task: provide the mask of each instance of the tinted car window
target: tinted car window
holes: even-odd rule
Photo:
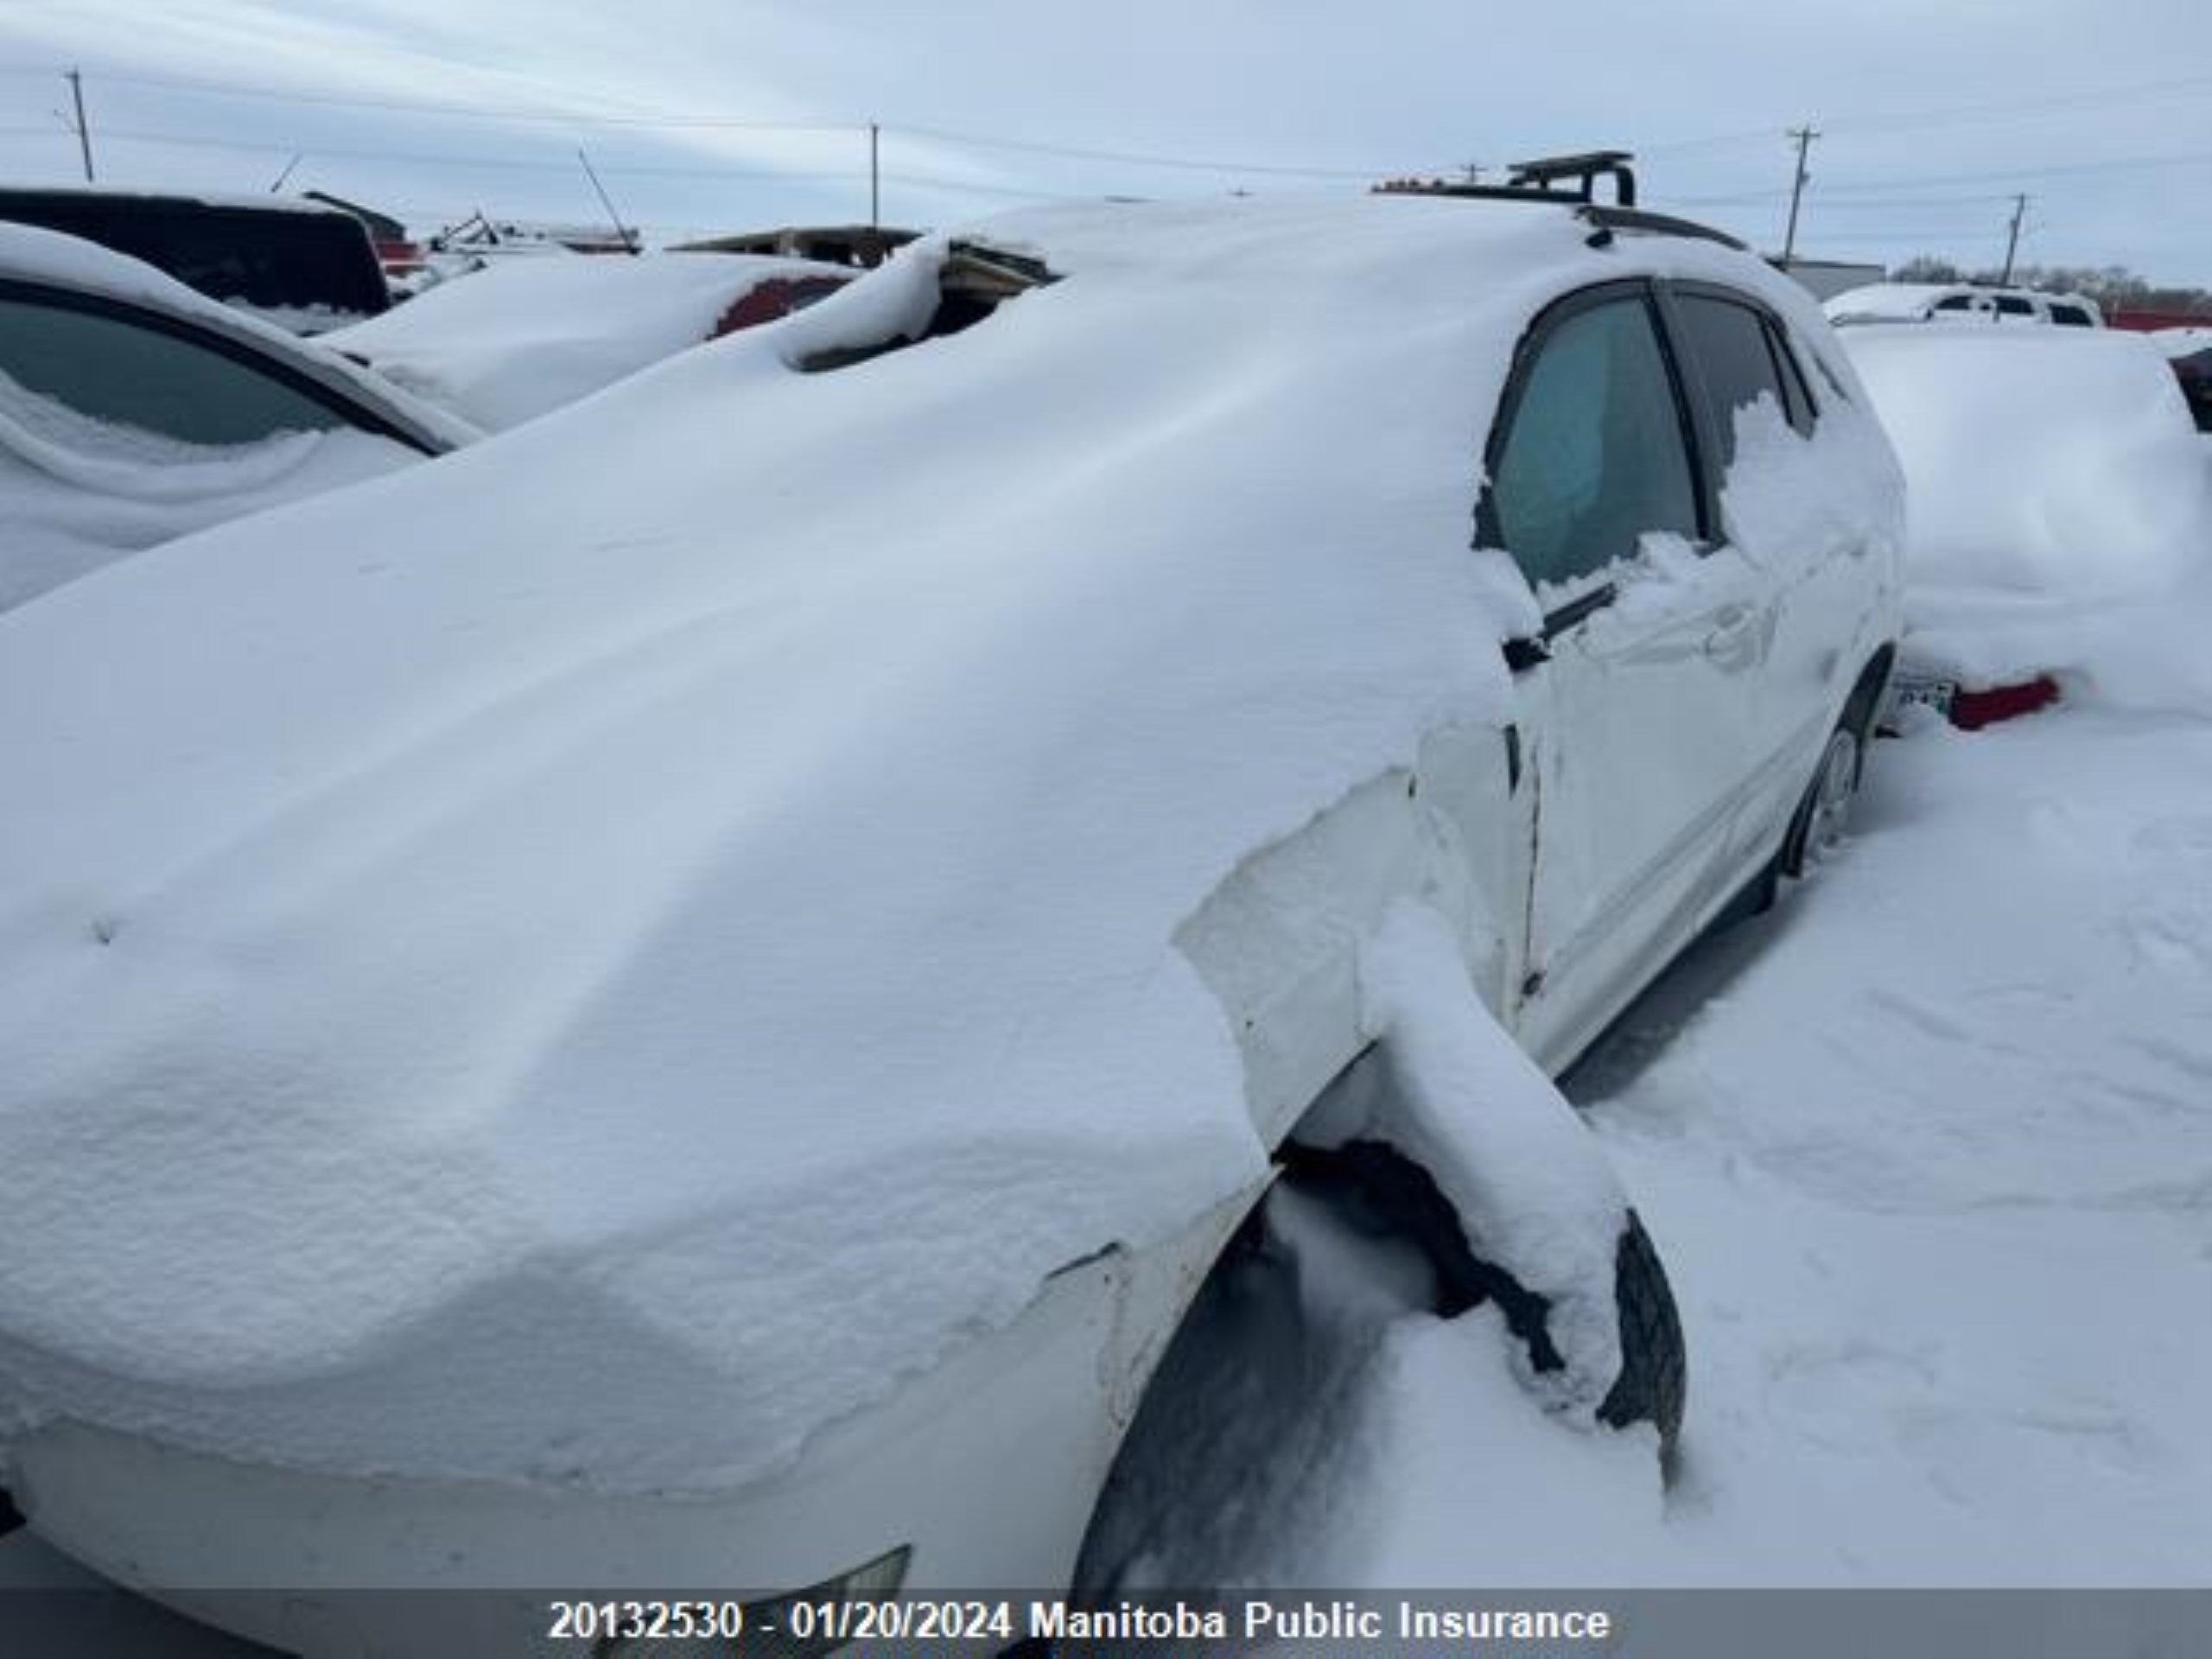
[[[0,371],[18,385],[99,420],[204,445],[231,445],[264,439],[277,432],[323,429],[346,424],[335,410],[269,374],[190,340],[118,317],[16,298],[0,298]]]
[[[1701,295],[1688,294],[1677,296],[1685,352],[1694,365],[1694,382],[1698,385],[1719,442],[1722,469],[1732,464],[1735,450],[1735,412],[1766,396],[1786,418],[1793,414],[1789,395],[1785,391],[1764,318],[1751,307]],[[1806,419],[1801,412],[1792,424]]]
[[[1999,296],[1993,301],[1999,313],[2008,315],[2030,316],[2033,315],[2033,308],[2027,301],[2013,296]]]
[[[1700,532],[1693,477],[1669,372],[1646,304],[1639,298],[1605,302],[1571,315],[1545,336],[1524,380],[1495,468],[1491,500],[1497,533],[1532,582],[1563,584],[1635,552],[1641,532],[1663,530],[1694,538]]]
[[[2050,321],[2055,324],[2064,326],[2082,327],[2093,326],[2090,317],[2085,310],[2079,307],[2069,304],[2054,303],[2050,307]]]
[[[389,294],[365,228],[347,213],[232,206],[168,198],[67,191],[0,190],[0,217],[76,235],[144,261],[209,296],[267,308],[327,308],[343,314],[374,315],[388,308]]]
[[[1972,310],[1974,306],[1974,297],[1967,296],[1952,296],[1936,302],[1931,308],[1937,311],[1959,312]]]

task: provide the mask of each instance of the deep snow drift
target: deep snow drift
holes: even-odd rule
[[[499,430],[578,399],[677,352],[706,341],[729,308],[764,282],[849,281],[854,271],[808,260],[706,252],[626,256],[550,256],[513,259],[442,282],[389,312],[334,332],[323,344],[362,357],[392,381],[489,430]]]

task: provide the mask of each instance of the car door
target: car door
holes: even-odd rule
[[[1808,378],[1780,317],[1750,294],[1711,283],[1661,283],[1660,296],[1715,486],[1717,551],[1745,561],[1766,578],[1758,601],[1765,648],[1756,696],[1746,703],[1745,801],[1738,837],[1745,857],[1770,851],[1784,828],[1860,665],[1853,650],[1868,582],[1866,566],[1875,528],[1830,497],[1823,460],[1809,446],[1825,401],[1843,397],[1839,382]],[[1740,452],[1747,448],[1758,457],[1759,478],[1737,477]]]
[[[1492,433],[1478,539],[1510,553],[1534,588],[1544,614],[1541,635],[1509,646],[1535,809],[1522,981],[1513,1018],[1522,1043],[1546,1065],[1564,1065],[1726,899],[1729,850],[1744,779],[1750,715],[1768,645],[1763,575],[1742,562],[1710,559],[1715,512],[1700,463],[1690,398],[1664,333],[1654,287],[1636,281],[1581,290],[1549,308],[1523,339]]]

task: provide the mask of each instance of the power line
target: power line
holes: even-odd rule
[[[960,132],[930,127],[898,127],[887,130],[947,143],[1123,164],[1211,172],[1370,181],[1396,175],[1408,169],[1321,168],[1247,161],[1218,160],[1090,148]],[[1433,168],[1413,168],[1415,173],[1439,171]]]
[[[2212,163],[2212,151],[2193,151],[2158,156],[2124,158],[1930,175],[1911,180],[1850,181],[1824,185],[1824,193],[1840,193],[1905,190],[1952,184],[2038,179],[2086,174],[2107,174]]]
[[[282,90],[213,79],[156,75],[102,70],[99,79],[119,84],[205,95],[320,106],[438,115],[465,119],[512,120],[520,122],[676,129],[697,128],[775,131],[863,131],[867,124],[855,122],[790,121],[707,115],[646,116],[553,109],[525,110],[486,105]],[[36,72],[23,65],[0,65],[0,69],[11,73],[54,73],[51,69]]]
[[[2120,103],[2183,95],[2212,95],[2212,76],[2197,76],[2088,92],[1903,111],[1825,117],[1825,130],[1832,133],[1872,134],[1967,123],[1980,119],[2069,112]],[[1638,146],[1638,153],[1646,158],[1705,149],[1770,143],[1777,129],[1772,126]]]
[[[574,161],[387,150],[375,148],[317,145],[304,153],[316,159],[365,160],[454,170],[531,171],[574,174]],[[602,166],[601,172],[611,175],[725,179],[849,179],[866,175],[864,168],[810,169],[753,168],[617,162]],[[219,139],[138,130],[103,129],[105,140],[163,148],[200,149],[255,154],[289,155],[296,153],[296,145],[257,141]]]

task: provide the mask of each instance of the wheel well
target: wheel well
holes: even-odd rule
[[[1884,690],[1887,686],[1896,659],[1896,645],[1885,644],[1878,649],[1862,669],[1844,708],[1843,721],[1856,733],[1863,744],[1870,735]]]
[[[1385,1141],[1363,1139],[1327,1148],[1287,1141],[1278,1154],[1286,1181],[1321,1198],[1365,1231],[1394,1235],[1413,1242],[1427,1259],[1435,1274],[1434,1313],[1452,1319],[1485,1301],[1496,1302],[1513,1334],[1528,1346],[1533,1368],[1548,1373],[1565,1367],[1545,1323],[1548,1301],[1472,1251],[1459,1213],[1425,1167]]]

